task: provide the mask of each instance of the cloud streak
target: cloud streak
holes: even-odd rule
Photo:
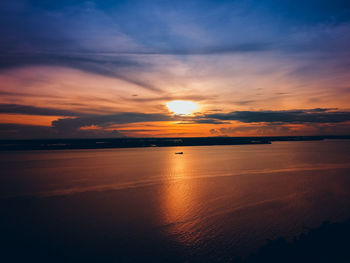
[[[144,122],[167,121],[174,121],[179,118],[163,114],[150,114],[130,112],[126,112],[124,113],[120,113],[109,115],[97,115],[82,117],[75,118],[59,119],[52,122],[52,126],[56,129],[63,132],[67,131],[80,129],[81,127],[96,126],[102,127],[106,127],[117,124],[122,124]]]
[[[244,123],[266,123],[270,126],[269,130],[276,129],[275,124],[281,125],[286,124],[303,124],[314,123],[319,124],[334,123],[338,123],[350,121],[350,112],[344,111],[336,111],[335,109],[317,108],[316,109],[283,111],[237,111],[229,113],[219,113],[203,115],[189,116],[172,116],[164,114],[150,114],[131,112],[120,113],[109,115],[101,115],[85,116],[74,118],[59,119],[52,122],[52,127],[63,133],[74,130],[78,130],[84,127],[95,126],[103,128],[107,128],[114,125],[144,122],[161,122],[176,121],[180,124],[209,124],[213,125],[228,124],[232,121],[236,121]],[[253,129],[250,127],[237,127],[237,131],[249,130]],[[280,131],[287,131],[287,128],[284,128]]]
[[[124,137],[124,135],[115,129],[106,130],[102,129],[96,129],[82,130],[78,129],[66,131],[58,130],[53,127],[42,126],[32,125],[10,124],[6,124],[0,123],[0,139],[48,139],[71,138],[109,138]]]
[[[330,109],[311,109],[309,110],[296,110],[274,111],[236,111],[228,113],[224,113],[208,114],[204,117],[211,119],[223,120],[230,121],[237,121],[247,123],[263,122],[292,123],[338,123],[343,122],[350,121],[350,111],[337,111]]]
[[[258,135],[285,134],[293,134],[294,129],[287,125],[300,125],[297,132],[302,133],[304,126],[316,134],[332,134],[332,131],[342,133],[349,131],[350,111],[340,111],[335,109],[319,108],[304,110],[274,111],[238,111],[227,113],[219,113],[203,115],[187,116],[174,116],[163,114],[152,114],[133,112],[127,112],[105,115],[79,115],[75,112],[68,112],[59,110],[11,104],[0,105],[0,113],[32,114],[46,116],[56,115],[67,116],[76,115],[72,118],[61,118],[53,121],[51,127],[29,125],[9,124],[4,123],[0,124],[0,138],[71,138],[116,137],[125,136],[113,127],[115,126],[135,123],[156,122],[177,122],[178,125],[187,125],[191,124],[204,125],[216,125],[220,128],[211,129],[210,134],[215,135],[254,134]],[[243,124],[236,123],[234,127],[220,127],[220,125],[226,125],[231,123],[231,121],[239,122]]]
[[[0,113],[13,114],[35,115],[48,116],[76,116],[83,115],[82,113],[59,109],[40,107],[31,106],[15,104],[0,104]]]
[[[2,54],[0,50],[0,70],[6,70],[19,67],[32,66],[57,66],[76,69],[95,74],[119,79],[152,91],[161,91],[150,83],[143,80],[140,80],[130,75],[130,71],[139,71],[146,67],[150,68],[151,64],[144,62],[137,61],[135,58],[122,55],[110,56],[83,54],[79,55],[61,54],[58,53],[52,54],[37,52],[20,53],[10,54],[8,53]]]

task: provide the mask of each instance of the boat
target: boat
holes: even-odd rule
[[[174,154],[183,154],[183,152],[177,152]]]

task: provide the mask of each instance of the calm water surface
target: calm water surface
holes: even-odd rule
[[[292,238],[307,230],[321,225],[324,221],[342,221],[350,218],[350,141],[313,141],[309,142],[275,142],[270,145],[219,146],[83,150],[8,152],[0,152],[0,208],[2,212],[0,223],[2,253],[15,259],[34,258],[38,261],[75,261],[80,260],[102,262],[228,262],[238,256],[244,256],[255,251],[269,239],[275,239],[279,237]],[[179,151],[183,151],[184,155],[174,155]]]

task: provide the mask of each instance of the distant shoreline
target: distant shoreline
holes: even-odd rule
[[[275,141],[310,141],[330,139],[350,139],[350,135],[344,136],[283,136],[261,137],[199,137],[155,138],[114,138],[76,139],[44,139],[22,140],[0,140],[0,151],[33,150],[54,150],[77,149],[96,149],[119,148],[159,147],[188,146],[203,146],[226,145],[240,145],[263,144],[270,144]]]

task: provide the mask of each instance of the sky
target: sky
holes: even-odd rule
[[[202,1],[110,0],[98,1],[64,0],[56,1],[34,0],[0,1],[0,139],[63,138],[132,137],[248,136],[339,135],[350,134],[350,1],[332,0],[311,0],[307,1],[291,0]],[[188,114],[168,108],[169,103],[178,100],[196,104],[195,108]]]

